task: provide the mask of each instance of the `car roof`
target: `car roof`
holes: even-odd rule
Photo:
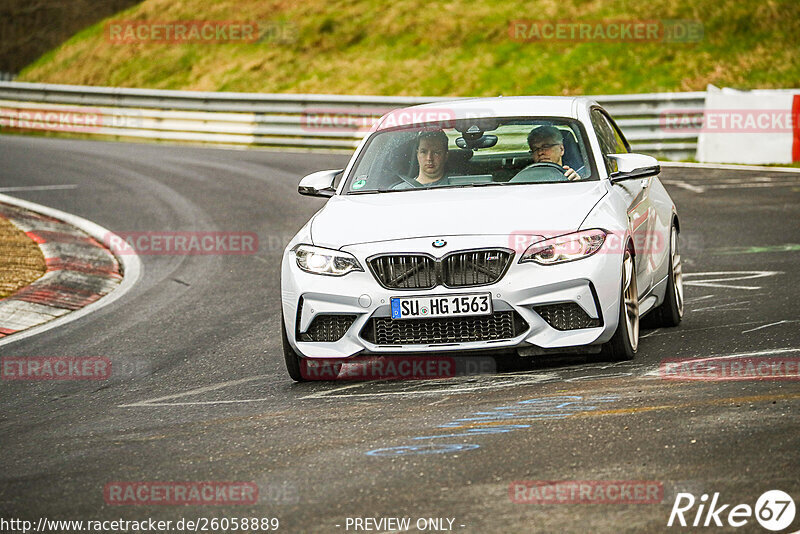
[[[376,126],[377,130],[422,123],[481,117],[539,117],[543,116],[552,117],[577,118],[577,109],[590,107],[595,101],[585,97],[529,96],[517,96],[513,97],[469,98],[454,100],[443,100],[411,107],[396,109],[385,115]]]

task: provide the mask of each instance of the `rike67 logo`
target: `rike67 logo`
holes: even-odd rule
[[[734,506],[722,503],[719,492],[715,492],[709,503],[709,495],[704,494],[698,499],[690,493],[678,492],[666,526],[670,527],[674,525],[698,527],[721,526],[741,527],[750,523],[754,515],[757,522],[764,528],[771,531],[780,531],[790,527],[795,517],[796,509],[795,504],[790,495],[780,490],[769,490],[762,494],[757,500],[754,508],[747,504],[739,504]]]

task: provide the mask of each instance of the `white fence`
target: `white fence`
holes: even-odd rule
[[[390,110],[411,105],[450,100],[454,98],[236,93],[158,90],[59,85],[0,81],[0,129],[17,128],[75,132],[112,137],[225,144],[335,149],[352,149],[366,133],[372,121]],[[677,160],[696,156],[697,132],[690,131],[671,132],[665,126],[673,114],[684,119],[688,116],[703,117],[705,92],[594,96],[615,118],[635,150],[665,159]]]

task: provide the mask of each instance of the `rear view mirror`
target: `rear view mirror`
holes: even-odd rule
[[[457,138],[455,142],[458,147],[462,149],[476,149],[489,148],[495,146],[498,141],[498,137],[490,134],[485,134],[475,139],[472,139],[465,134],[466,136]]]
[[[655,158],[646,155],[633,153],[624,153],[622,154],[610,154],[606,156],[612,164],[612,166],[616,166],[616,171],[612,172],[609,177],[613,183],[633,179],[655,176],[660,173],[660,164]]]
[[[315,172],[304,177],[300,182],[298,187],[298,191],[301,195],[321,197],[332,197],[335,193],[334,182],[337,176],[344,171],[340,170],[330,170]]]

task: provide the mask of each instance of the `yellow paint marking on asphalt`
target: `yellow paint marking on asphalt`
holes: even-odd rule
[[[585,411],[566,416],[562,419],[569,419],[609,415],[629,415],[653,411],[687,408],[735,403],[742,403],[777,400],[788,400],[800,398],[800,393],[791,393],[789,394],[759,395],[753,396],[725,398],[693,403],[687,403],[667,405],[645,406],[605,410]],[[532,416],[509,419],[480,422],[460,426],[448,427],[448,429],[464,429],[512,424],[516,422],[530,420],[541,420],[541,417]]]

